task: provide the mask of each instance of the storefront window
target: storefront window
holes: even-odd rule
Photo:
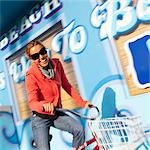
[[[29,118],[31,114],[31,112],[28,106],[27,99],[27,94],[25,86],[25,74],[30,65],[31,62],[25,57],[25,47],[19,50],[8,58],[7,57],[6,63],[7,61],[7,66],[9,74],[9,78],[10,86],[12,97],[12,101],[15,107],[15,112],[17,120],[23,120]],[[51,28],[45,33],[38,38],[37,39],[42,42],[43,45],[50,50],[50,52],[49,56],[53,58],[57,58],[61,61],[69,81],[78,92],[78,87],[73,68],[71,60],[70,62],[64,62],[61,54],[60,53],[56,53],[53,49],[52,51],[51,44],[53,38],[62,28],[61,23],[57,23],[56,25]],[[64,108],[67,108],[72,109],[77,107],[77,106],[70,96],[62,89],[62,103]]]
[[[17,120],[24,119],[28,118],[29,117],[31,113],[27,104],[27,95],[25,87],[25,73],[29,66],[30,66],[30,62],[27,59],[24,54],[24,48],[20,50],[7,59],[7,66],[9,74],[9,78],[11,87],[12,96],[12,100],[15,105],[15,110],[17,114]]]

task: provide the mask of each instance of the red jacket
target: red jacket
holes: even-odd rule
[[[43,110],[42,104],[43,106],[44,103],[51,102],[57,107],[62,107],[61,98],[61,86],[75,101],[79,106],[84,107],[87,101],[85,101],[80,97],[76,91],[71,85],[68,81],[64,72],[64,70],[61,63],[58,59],[50,59],[51,62],[54,69],[54,73],[55,75],[54,79],[49,79],[41,73],[41,72],[38,67],[38,64],[35,63],[34,62],[26,73],[26,78],[25,80],[27,93],[28,95],[28,102],[29,106],[32,111],[36,111],[40,113],[46,114],[50,114],[49,113],[41,111]]]

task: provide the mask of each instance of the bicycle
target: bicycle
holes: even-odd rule
[[[55,112],[56,111],[60,111],[61,112],[74,114],[74,115],[87,120],[88,121],[88,125],[93,137],[90,139],[84,142],[84,144],[79,147],[78,150],[82,150],[89,146],[91,144],[95,142],[96,146],[92,149],[95,150],[126,150],[128,149],[125,149],[130,147],[130,150],[134,150],[141,146],[142,145],[144,145],[146,150],[150,150],[150,145],[145,134],[140,117],[141,116],[131,116],[127,117],[127,116],[118,117],[101,119],[98,118],[100,114],[99,110],[96,106],[90,105],[89,104],[90,110],[95,109],[96,113],[94,111],[94,116],[90,113],[89,117],[76,112],[68,109],[56,108]],[[89,111],[91,112],[93,113],[93,111]],[[144,143],[148,143],[147,145]],[[51,134],[50,137],[52,138]]]
[[[90,108],[92,109],[96,109],[97,113],[94,117],[90,117],[84,116],[78,113],[71,110],[65,109],[56,109],[56,111],[62,111],[66,113],[68,112],[73,114],[81,118],[88,120],[88,125],[93,137],[85,142],[85,143],[78,148],[78,150],[82,150],[87,147],[91,144],[95,142],[96,144],[96,146],[92,149],[95,150],[126,150],[128,149],[133,150],[138,149],[143,144],[146,150],[150,149],[150,144],[149,144],[143,128],[140,116],[132,116],[126,117],[128,116],[117,117],[111,118],[99,119],[98,117],[100,113],[99,109],[95,106],[91,105]],[[90,116],[92,116],[91,113]],[[147,142],[147,146],[146,144]]]

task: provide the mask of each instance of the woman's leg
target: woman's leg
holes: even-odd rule
[[[43,119],[35,115],[33,115],[32,118],[32,125],[33,137],[36,145],[36,149],[39,150],[50,150],[49,135],[50,122],[49,119]]]
[[[64,131],[66,131],[72,134],[73,136],[73,141],[72,146],[73,148],[77,148],[84,143],[85,139],[85,133],[83,128],[79,122],[73,118],[69,116],[64,114],[60,114],[58,118],[55,120],[54,121],[54,127]]]

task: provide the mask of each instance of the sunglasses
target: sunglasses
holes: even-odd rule
[[[34,61],[35,60],[39,59],[40,54],[41,55],[45,55],[47,52],[45,47],[43,47],[39,52],[39,53],[32,54],[31,57]]]

